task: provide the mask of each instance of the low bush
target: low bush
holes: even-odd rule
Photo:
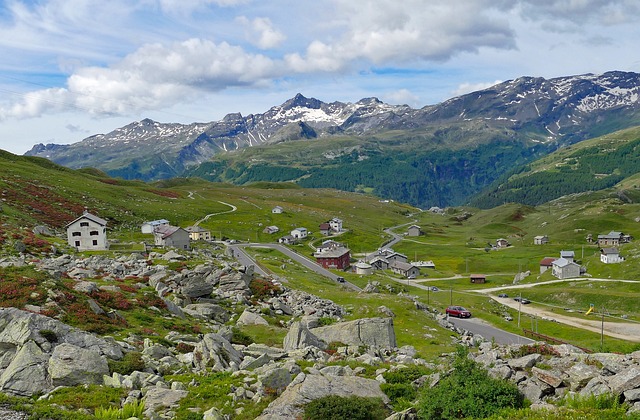
[[[456,419],[469,417],[476,418],[485,418],[494,414],[504,408],[521,408],[524,404],[524,397],[514,384],[493,378],[475,362],[468,358],[468,349],[459,347],[453,363],[453,369],[449,375],[441,379],[439,383],[433,388],[424,388],[419,398],[418,407],[418,414],[420,418],[429,420]]]
[[[108,360],[110,372],[114,372],[118,373],[122,375],[128,375],[135,371],[143,371],[145,367],[145,364],[142,358],[142,354],[138,352],[129,352],[124,355],[123,359],[119,361],[115,360]]]
[[[312,401],[304,407],[304,420],[329,420],[333,419],[370,420],[385,419],[389,413],[381,399],[377,398],[367,398],[354,396],[350,397],[327,396]]]
[[[241,330],[237,328],[233,328],[232,331],[231,343],[234,344],[238,344],[247,346],[248,345],[253,343],[254,342],[253,338]]]

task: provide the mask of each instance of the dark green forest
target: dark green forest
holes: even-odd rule
[[[471,200],[471,205],[483,208],[489,208],[509,202],[516,202],[529,205],[538,205],[568,194],[590,191],[595,191],[611,187],[626,178],[640,172],[640,139],[628,142],[614,149],[607,148],[603,146],[596,146],[578,150],[565,158],[561,165],[557,165],[554,169],[531,173],[532,168],[528,166],[519,169],[520,173],[508,179],[501,179],[495,182],[488,192],[482,193]]]

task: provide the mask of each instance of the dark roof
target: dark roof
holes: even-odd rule
[[[90,213],[85,211],[82,216],[79,217],[74,220],[66,225],[66,227],[67,227],[73,224],[82,219],[87,219],[92,221],[102,226],[106,226],[107,225],[107,221],[101,218]]]
[[[543,266],[551,266],[552,264],[556,259],[557,258],[551,257],[545,257],[540,261],[540,265]]]

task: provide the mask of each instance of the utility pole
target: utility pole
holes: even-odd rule
[[[427,296],[428,300],[428,305],[430,305],[430,291],[431,287],[429,286],[427,289],[427,293],[428,291],[427,295],[429,296]]]
[[[450,305],[454,304],[453,303],[452,292],[452,288],[450,285]]]
[[[521,302],[522,300],[521,293],[519,294],[518,317],[518,327],[520,327],[521,315]]]
[[[604,339],[604,306],[601,311],[601,351],[603,351]]]

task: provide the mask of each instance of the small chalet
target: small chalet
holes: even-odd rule
[[[297,239],[303,239],[307,237],[308,236],[308,232],[306,228],[302,227],[298,227],[291,231],[291,236],[292,236]]]
[[[276,206],[272,208],[272,214],[279,214],[283,213],[283,208],[280,206]]]
[[[369,261],[369,264],[375,269],[381,270],[385,270],[389,268],[390,262],[385,258],[381,256],[377,256],[375,257]]]
[[[193,241],[197,241],[201,240],[206,241],[211,241],[211,232],[199,226],[190,226],[185,229],[189,234],[190,239]]]
[[[548,243],[549,241],[548,237],[549,236],[545,235],[534,236],[534,245],[543,245]]]
[[[382,257],[386,259],[386,260],[390,262],[397,261],[404,262],[408,262],[408,258],[406,255],[396,252],[389,248],[387,248],[379,250],[377,255]]]
[[[619,252],[617,248],[602,248],[600,258],[601,262],[607,264],[624,262],[624,258],[620,256]]]
[[[107,250],[109,246],[107,238],[106,229],[107,221],[90,213],[85,210],[84,214],[66,225],[68,244],[73,247],[78,251],[101,250]]]
[[[148,221],[143,223],[141,227],[141,232],[147,234],[152,234],[155,228],[156,227],[162,225],[168,225],[170,224],[168,220],[164,219],[158,219],[160,220]]]
[[[424,233],[419,226],[415,225],[411,225],[413,226],[409,226],[407,230],[407,236],[414,237],[420,236],[424,234]]]
[[[486,283],[486,276],[482,274],[471,274],[470,277],[470,282],[476,284],[482,284]]]
[[[283,244],[292,245],[297,243],[299,241],[294,236],[290,235],[286,235],[278,239],[278,242]]]
[[[572,262],[575,260],[575,252],[573,251],[569,251],[561,250],[560,253],[560,257]]]
[[[581,273],[580,266],[577,264],[564,258],[559,258],[552,263],[552,274],[556,277],[560,279],[572,278],[579,277]]]
[[[276,226],[267,226],[263,231],[263,233],[269,234],[273,234],[278,232],[279,230],[280,229]]]
[[[625,234],[622,232],[611,231],[609,234],[603,235],[598,235],[598,247],[605,247],[609,246],[616,247],[621,244],[628,243],[633,239],[631,235]]]
[[[407,278],[414,278],[420,275],[420,269],[407,262],[395,261],[390,263],[389,267],[392,271],[392,272],[403,276]]]
[[[557,258],[550,257],[546,257],[541,260],[539,264],[540,266],[540,274],[541,274],[548,270],[552,268],[553,263],[556,259]]]
[[[319,230],[321,234],[326,236],[331,234],[332,232],[330,224],[328,222],[324,222],[319,225]]]
[[[505,248],[509,246],[510,246],[510,244],[507,240],[503,238],[500,238],[496,240],[496,248]]]
[[[342,246],[337,247],[324,249],[322,252],[318,252],[314,253],[314,257],[316,258],[316,262],[323,267],[329,269],[345,269],[349,267],[350,263],[350,250]]]
[[[168,225],[162,225],[155,228],[153,233],[156,247],[157,246],[176,248],[186,250],[190,250],[190,234],[186,230],[179,227]]]

